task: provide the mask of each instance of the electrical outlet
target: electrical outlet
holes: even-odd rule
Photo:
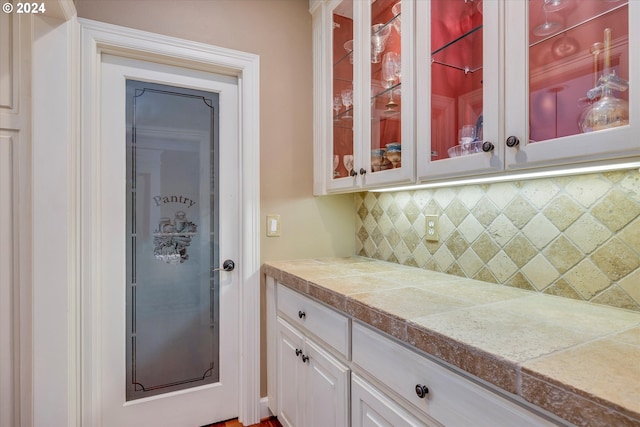
[[[439,241],[438,215],[425,215],[426,229],[426,241]]]

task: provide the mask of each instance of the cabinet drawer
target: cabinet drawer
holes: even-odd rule
[[[288,318],[291,323],[300,328],[309,332],[330,346],[343,356],[348,359],[349,355],[349,319],[336,311],[316,302],[305,296],[290,289],[283,285],[279,285],[277,291],[277,308],[280,314]]]
[[[556,425],[519,405],[500,396],[483,387],[370,329],[354,322],[352,333],[352,354],[353,362],[376,379],[429,416],[446,426],[549,426]],[[425,385],[429,391],[423,399],[417,396],[416,385]]]

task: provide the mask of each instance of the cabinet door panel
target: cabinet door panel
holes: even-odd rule
[[[425,426],[427,425],[411,415],[356,374],[352,375],[351,401],[352,403],[352,427],[408,427]]]
[[[308,386],[305,392],[306,399],[305,416],[305,427],[323,427],[327,426],[348,427],[348,410],[347,406],[348,396],[349,369],[311,341],[306,341],[305,355],[309,357],[306,373]]]
[[[304,343],[302,335],[284,321],[278,318],[277,335],[277,374],[278,418],[282,425],[286,427],[300,427],[303,425],[302,420],[302,409],[303,405],[301,401],[305,396],[299,392],[300,386],[304,380],[302,365],[300,358]]]

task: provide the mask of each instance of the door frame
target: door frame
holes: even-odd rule
[[[81,392],[75,394],[76,406],[81,412],[82,424],[100,427],[100,363],[99,310],[100,244],[97,240],[100,220],[99,168],[100,104],[100,66],[102,53],[238,77],[239,95],[239,185],[240,233],[238,269],[240,335],[239,340],[239,396],[238,419],[245,425],[257,423],[260,418],[260,273],[259,114],[259,55],[252,54],[79,18],[80,42],[79,138],[75,165],[78,169],[75,189],[78,206],[74,213],[78,220],[81,250],[77,251],[76,275],[81,285],[79,298],[75,299],[73,307],[75,313],[70,330],[77,331],[77,340],[70,340],[71,354],[76,354],[81,362],[76,374]]]

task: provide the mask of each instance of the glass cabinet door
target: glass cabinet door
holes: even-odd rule
[[[460,176],[501,169],[503,164],[500,144],[496,144],[499,122],[499,92],[500,74],[499,61],[498,0],[433,0],[429,2],[418,2],[417,23],[418,37],[417,46],[418,68],[417,72],[418,86],[418,174],[423,179],[451,176]]]
[[[515,88],[512,98],[507,92],[507,160],[511,167],[527,166],[538,163],[567,163],[584,158],[592,159],[612,157],[629,150],[637,152],[637,124],[630,115],[630,103],[637,99],[638,67],[634,70],[630,52],[638,50],[638,30],[630,26],[630,22],[637,22],[640,5],[636,1],[614,0],[531,0],[524,6],[507,4],[507,25],[511,24],[508,16],[524,16],[521,28],[517,22],[507,30],[507,64],[518,62],[514,75],[507,74],[507,88]]]
[[[358,107],[354,101],[354,89],[353,85],[354,69],[354,15],[353,0],[344,0],[337,3],[331,13],[332,37],[330,38],[332,105],[333,110],[331,151],[332,169],[331,177],[333,181],[347,181],[340,184],[350,186],[356,173],[354,169],[354,158],[355,154],[354,145],[354,113],[358,111]]]

